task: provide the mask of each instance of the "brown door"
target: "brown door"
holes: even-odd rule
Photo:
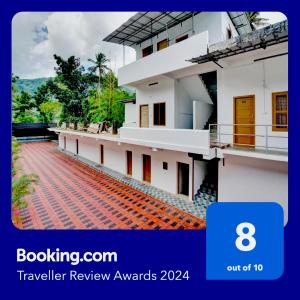
[[[127,159],[127,175],[133,176],[132,175],[132,151],[126,151]]]
[[[254,96],[245,96],[241,97],[234,97],[234,124],[235,122],[234,131],[235,135],[234,140],[234,144],[239,147],[254,147],[255,145],[255,100]]]
[[[100,145],[100,164],[102,164],[103,166],[104,162],[104,146],[102,145]]]
[[[189,196],[189,165],[187,164],[178,162],[177,172],[178,178],[178,194]]]
[[[163,49],[168,47],[168,40],[166,39],[164,40],[163,40],[157,43],[157,51],[159,51]]]
[[[143,155],[143,180],[150,183],[151,181],[151,156],[147,155]]]
[[[149,106],[147,105],[141,105],[140,108],[140,127],[143,127],[148,128],[149,126]]]

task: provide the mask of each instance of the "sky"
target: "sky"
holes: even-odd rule
[[[112,32],[133,15],[136,13],[132,12],[57,12],[22,12],[15,15],[12,24],[12,69],[13,73],[21,78],[29,78],[50,77],[55,75],[53,53],[66,58],[72,55],[80,58],[82,64],[86,67],[91,66],[87,59],[94,58],[96,53],[103,52],[110,60],[110,68],[116,72],[118,68],[123,65],[123,46],[102,41],[102,39]],[[285,19],[284,15],[280,13],[263,12],[260,16],[269,19],[269,23],[275,23]],[[125,64],[129,63],[135,60],[135,51],[129,47],[125,47]]]

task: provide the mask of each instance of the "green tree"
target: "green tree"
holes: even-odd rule
[[[36,114],[34,110],[32,109],[36,107],[35,104],[34,100],[30,94],[26,92],[23,91],[19,94],[15,95],[13,94],[12,104],[13,114],[13,122],[34,122],[36,119]]]
[[[53,81],[48,83],[48,87],[52,94],[62,105],[62,121],[71,122],[76,124],[79,122],[87,123],[87,119],[88,97],[94,78],[93,74],[85,73],[85,68],[80,65],[80,59],[72,56],[65,60],[61,57],[57,55],[53,55],[57,65],[55,69],[57,75]]]
[[[124,105],[119,101],[121,100],[128,99],[133,97],[133,95],[129,93],[118,87],[117,83],[117,79],[113,72],[109,71],[103,78],[102,92],[100,94],[95,91],[91,92],[89,98],[89,114],[88,112],[89,119],[92,123],[104,121],[109,121],[112,125],[113,121],[118,127],[122,126],[124,119]]]
[[[98,90],[100,93],[101,89],[102,78],[105,73],[110,70],[107,65],[107,64],[109,61],[110,60],[106,58],[105,54],[104,54],[100,52],[95,55],[95,59],[88,59],[88,61],[93,63],[93,66],[89,67],[89,71],[93,73],[96,73],[98,70]]]
[[[258,27],[268,25],[269,23],[267,18],[261,18],[259,12],[246,12],[246,15],[248,19],[253,30],[254,30]]]
[[[44,118],[44,122],[49,123],[57,122],[60,114],[62,105],[59,102],[55,101],[49,101],[47,102],[43,102],[39,107],[41,113],[43,113]]]

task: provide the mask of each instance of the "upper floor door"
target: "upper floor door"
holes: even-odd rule
[[[149,106],[147,105],[141,105],[140,108],[140,127],[143,127],[148,128],[149,126]]]
[[[234,124],[235,122],[234,131],[235,135],[234,136],[234,142],[236,146],[243,147],[255,147],[255,99],[253,95],[250,96],[243,96],[234,98]]]

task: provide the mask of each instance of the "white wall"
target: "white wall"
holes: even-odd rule
[[[169,45],[174,45],[176,38],[177,38],[186,34],[190,36],[206,31],[208,31],[208,35],[209,37],[208,41],[210,44],[215,43],[223,39],[223,31],[222,26],[226,26],[228,22],[225,15],[227,15],[230,22],[227,12],[202,12],[194,17],[194,34],[192,28],[192,18],[189,19],[173,27],[168,30],[169,38]],[[153,52],[157,52],[157,43],[167,38],[168,36],[166,30],[151,39],[149,39],[140,44],[135,47],[137,59],[142,58],[142,49],[143,49],[153,44]]]
[[[136,104],[134,103],[125,103],[125,117],[124,126],[135,126],[137,125],[136,114]]]
[[[219,202],[277,202],[283,206],[285,213],[285,223],[287,222],[288,216],[288,164],[285,162],[277,162],[254,158],[248,158],[236,156],[225,156],[225,167],[221,160],[219,164],[219,177],[218,198]]]
[[[193,101],[193,129],[203,129],[204,126],[208,120],[210,115],[211,115],[213,109],[213,105],[208,104],[200,101]]]
[[[136,87],[140,83],[148,81],[160,75],[191,67],[195,65],[187,60],[190,58],[196,57],[207,53],[208,39],[208,31],[203,32],[195,35],[179,43],[177,43],[169,47],[145,57],[123,67],[118,70],[118,79],[120,85],[128,85]]]
[[[174,101],[175,95],[174,80],[166,78],[167,79],[160,80],[157,85],[150,86],[147,84],[139,85],[136,91],[136,118],[137,126],[139,126],[139,115],[140,105],[147,104],[149,105],[149,127],[155,127],[153,124],[153,103],[164,102],[166,103],[166,124],[165,128],[174,128]]]
[[[192,158],[188,157],[187,153],[174,151],[162,150],[155,152],[150,149],[152,148],[121,143],[120,145],[115,142],[101,140],[97,141],[87,138],[79,138],[79,155],[92,161],[99,164],[100,154],[100,144],[104,145],[104,166],[126,175],[126,151],[132,151],[133,155],[132,159],[133,171],[132,177],[138,180],[142,181],[143,177],[142,168],[142,155],[147,154],[151,156],[151,185],[171,193],[176,194],[177,192],[177,162],[188,163],[190,167],[189,182],[190,184],[189,189],[190,193],[189,200],[192,200]],[[67,135],[67,150],[75,154],[75,139],[71,136]],[[63,133],[59,137],[60,141],[59,146],[63,148]],[[163,170],[163,162],[168,162],[168,170]]]
[[[181,83],[177,80],[175,82],[175,100],[174,98],[175,106],[175,128],[184,129],[192,129],[193,127],[193,101],[189,96],[188,92],[184,89]]]
[[[233,24],[227,12],[222,12],[221,15],[222,16],[221,18],[222,26],[221,24],[222,35],[221,39],[224,40],[228,39],[227,38],[227,28],[230,28],[232,33],[232,37],[234,37],[238,36],[238,33]]]
[[[272,92],[288,91],[288,59],[286,55],[274,58],[256,62],[241,66],[233,66],[218,70],[218,124],[233,124],[234,119],[233,112],[233,98],[237,96],[255,95],[255,123],[268,125],[272,124]],[[287,139],[277,138],[271,138],[269,141],[269,146],[280,147],[287,147]],[[288,136],[287,132],[272,132],[271,126],[268,131],[268,135],[279,136]],[[265,138],[256,138],[256,144],[261,146],[265,145]],[[256,134],[265,134],[265,128],[260,128],[256,127]],[[229,128],[223,132],[233,133],[232,127],[226,127]],[[232,136],[227,141],[232,142]]]

